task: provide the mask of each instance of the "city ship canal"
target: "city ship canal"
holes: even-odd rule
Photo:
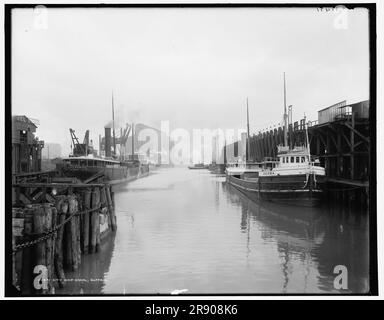
[[[279,205],[268,202],[254,202],[225,182],[225,177],[212,174],[207,170],[190,170],[181,167],[158,169],[148,176],[115,188],[115,201],[118,230],[103,241],[100,252],[92,255],[84,255],[79,270],[68,274],[65,288],[55,292],[61,294],[169,294],[177,290],[185,294],[318,293],[363,293],[369,290],[368,266],[369,244],[368,214],[365,210],[336,205],[318,208]],[[344,265],[348,271],[348,289],[336,289],[333,281],[337,275],[334,270],[337,265]]]

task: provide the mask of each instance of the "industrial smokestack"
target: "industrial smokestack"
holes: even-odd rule
[[[99,133],[99,156],[101,156],[102,147],[102,143],[101,140],[102,142],[101,136]]]
[[[105,127],[105,156],[107,157],[111,157],[111,128]]]

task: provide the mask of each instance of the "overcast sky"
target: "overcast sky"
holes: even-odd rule
[[[369,62],[368,13],[365,9],[349,10],[340,30],[335,27],[336,12],[319,12],[314,8],[226,8],[96,9],[48,9],[47,20],[42,21],[44,13],[26,9],[14,9],[12,16],[12,113],[39,119],[38,137],[44,141],[62,143],[64,156],[70,151],[69,128],[73,128],[81,140],[86,129],[90,129],[93,140],[97,143],[99,134],[111,119],[111,92],[114,92],[116,117],[123,124],[127,122],[141,122],[160,127],[160,120],[169,120],[172,128],[237,128],[246,126],[246,96],[249,100],[251,133],[281,122],[283,109],[283,71],[287,74],[287,105],[293,104],[293,121],[300,119],[305,112],[311,120],[316,120],[318,110],[345,99],[350,103],[369,99]]]

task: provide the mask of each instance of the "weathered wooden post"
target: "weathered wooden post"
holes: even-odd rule
[[[46,239],[45,254],[45,266],[47,269],[48,293],[51,293],[53,288],[53,282],[54,260],[54,232]],[[44,203],[43,207],[45,215],[44,232],[48,232],[52,230],[56,224],[55,222],[56,214],[56,208],[52,207],[52,204],[48,203]]]
[[[45,220],[45,213],[43,208],[39,205],[34,207],[33,224],[33,233],[39,237],[43,233]],[[34,260],[32,264],[33,273],[36,277],[36,268],[40,266],[45,267],[45,246],[46,246],[45,242],[40,242],[35,245]],[[33,281],[35,292],[46,293],[47,289],[43,289],[48,284],[44,284],[44,274],[41,278],[41,283],[36,282],[35,280]],[[43,272],[43,269],[40,271]]]
[[[17,287],[18,279],[18,277],[16,269],[16,252],[12,252],[12,283],[14,287]],[[12,249],[15,248],[16,243],[15,224],[15,220],[17,217],[17,213],[15,209],[13,207],[12,209]]]
[[[102,224],[100,224],[100,229],[103,224],[103,230],[104,231],[100,230],[100,237],[105,235],[105,234],[111,230],[111,226],[109,217],[108,213],[108,209],[107,207],[103,207],[100,212],[102,219]],[[107,224],[107,231],[105,228],[105,224]],[[105,233],[102,233],[103,232]]]
[[[79,215],[75,215],[75,221],[76,241],[75,246],[76,244],[76,259],[77,267],[80,265],[81,261],[81,223],[82,217]],[[76,211],[74,212],[78,213],[79,211],[79,207],[82,205],[80,204],[79,206],[79,202],[76,198]]]
[[[107,204],[106,191],[105,186],[104,186],[100,188],[100,202],[102,206],[106,206]]]
[[[48,294],[50,287],[49,279],[52,278],[52,274],[49,273],[50,269],[50,265],[51,249],[49,246],[51,243],[48,238],[35,244],[35,257],[33,265],[32,264],[34,277],[33,284],[36,293]],[[45,232],[51,230],[52,226],[52,213],[50,205],[37,205],[33,207],[35,208],[33,219],[33,231],[37,238],[42,237]]]
[[[100,245],[101,241],[100,236],[100,210],[96,210],[95,212],[97,219],[96,217],[97,222],[96,227],[96,252],[99,252],[100,250]],[[96,188],[97,192],[98,201],[97,205],[99,208],[100,204],[100,188]]]
[[[72,247],[71,243],[72,233],[71,227],[72,229],[72,220],[71,218],[64,226],[64,241],[63,239],[64,245],[64,264],[66,268],[71,268],[73,264],[72,257]],[[68,208],[66,216],[66,219],[68,219],[70,215],[69,210],[69,197],[67,198],[68,204]]]
[[[84,254],[87,254],[89,251],[90,230],[90,213],[85,213],[83,216],[83,226],[82,230],[83,234],[83,247],[82,249]],[[83,209],[88,211],[91,207],[91,192],[88,188],[84,193],[84,204]]]
[[[24,223],[25,219],[23,217],[23,209],[19,208],[12,208],[12,248],[14,249],[17,244],[21,241],[23,241]],[[21,289],[21,282],[20,278],[21,274],[22,250],[12,252],[12,270],[13,268],[12,282],[15,288]]]
[[[109,214],[111,217],[111,225],[112,231],[115,231],[117,229],[116,222],[116,218],[114,209],[113,202],[111,194],[111,191],[109,186],[107,186],[106,189],[107,202],[108,204]]]
[[[112,188],[112,186],[110,186],[111,192],[112,208],[113,218],[115,227],[115,231],[117,228],[117,220],[115,210],[115,194]]]
[[[33,277],[33,262],[32,262],[34,254],[34,248],[30,246],[27,247],[22,250],[22,262],[21,273],[20,286],[22,294],[28,295],[32,294],[32,290],[33,286],[32,287]],[[33,226],[33,222],[34,210],[31,205],[28,205],[26,209],[25,208],[23,213],[24,219],[24,223],[23,242],[28,242],[32,240]]]
[[[110,194],[108,194],[108,185],[104,185],[104,186],[102,189],[102,193],[104,193],[105,197],[105,205],[107,209],[107,212],[106,212],[108,219],[108,225],[111,230],[113,230],[113,225],[112,216],[111,207],[110,203],[112,202],[110,198]]]
[[[80,215],[77,216],[78,220],[78,224],[79,222],[77,233],[78,231],[79,249],[78,256],[79,254],[81,259],[81,255],[83,252],[83,241],[84,243],[83,236],[83,219],[84,219],[83,215],[78,214]],[[76,194],[78,202],[78,211],[81,212],[84,210],[84,192],[83,192],[78,189],[78,191]]]
[[[109,214],[107,196],[106,187],[104,184],[104,186],[100,188],[100,200],[102,207],[102,214],[106,215],[107,217],[108,224],[108,228],[111,228],[112,222],[111,215]]]
[[[65,277],[63,266],[63,249],[64,233],[65,225],[58,229],[55,244],[55,251],[54,255],[55,257],[54,261],[55,267],[55,273],[58,278],[59,287],[64,287]],[[63,225],[65,218],[66,220],[66,215],[68,211],[68,202],[66,197],[60,197],[56,203],[56,207],[58,212],[57,217],[57,221],[59,225]]]
[[[96,250],[97,242],[97,231],[99,228],[99,215],[98,211],[92,211],[91,213],[90,226],[91,231],[90,234],[90,239],[89,252],[93,254]],[[100,194],[98,189],[94,188],[92,192],[91,200],[92,204],[92,209],[97,207],[99,205],[100,201]]]
[[[73,216],[66,224],[65,233],[66,234],[65,241],[66,253],[65,258],[66,266],[70,268],[73,272],[77,269],[78,265],[77,258],[78,260],[77,247],[77,239],[76,224],[76,220]],[[68,206],[69,204],[68,210],[67,217],[69,217],[77,212],[77,201],[74,195],[69,195],[68,198]]]
[[[73,244],[75,249],[73,252],[73,259],[75,262],[75,268],[73,269],[77,270],[80,264],[81,260],[81,255],[80,234],[80,217],[77,213],[79,212],[79,208],[78,201],[76,196],[74,196],[74,212],[75,214],[73,218],[74,220],[74,235]]]
[[[112,206],[114,210],[115,208],[115,201],[114,192],[112,188],[112,186],[110,186],[111,192]]]

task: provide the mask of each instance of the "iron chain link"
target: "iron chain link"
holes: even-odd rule
[[[51,237],[55,235],[58,230],[62,227],[75,216],[83,215],[84,214],[99,210],[101,208],[101,204],[100,206],[90,209],[79,212],[74,212],[61,223],[53,228],[53,229],[46,232],[42,236],[37,239],[25,242],[21,244],[14,246],[13,250],[13,254],[14,253],[18,251],[35,245],[36,244],[49,239]]]

